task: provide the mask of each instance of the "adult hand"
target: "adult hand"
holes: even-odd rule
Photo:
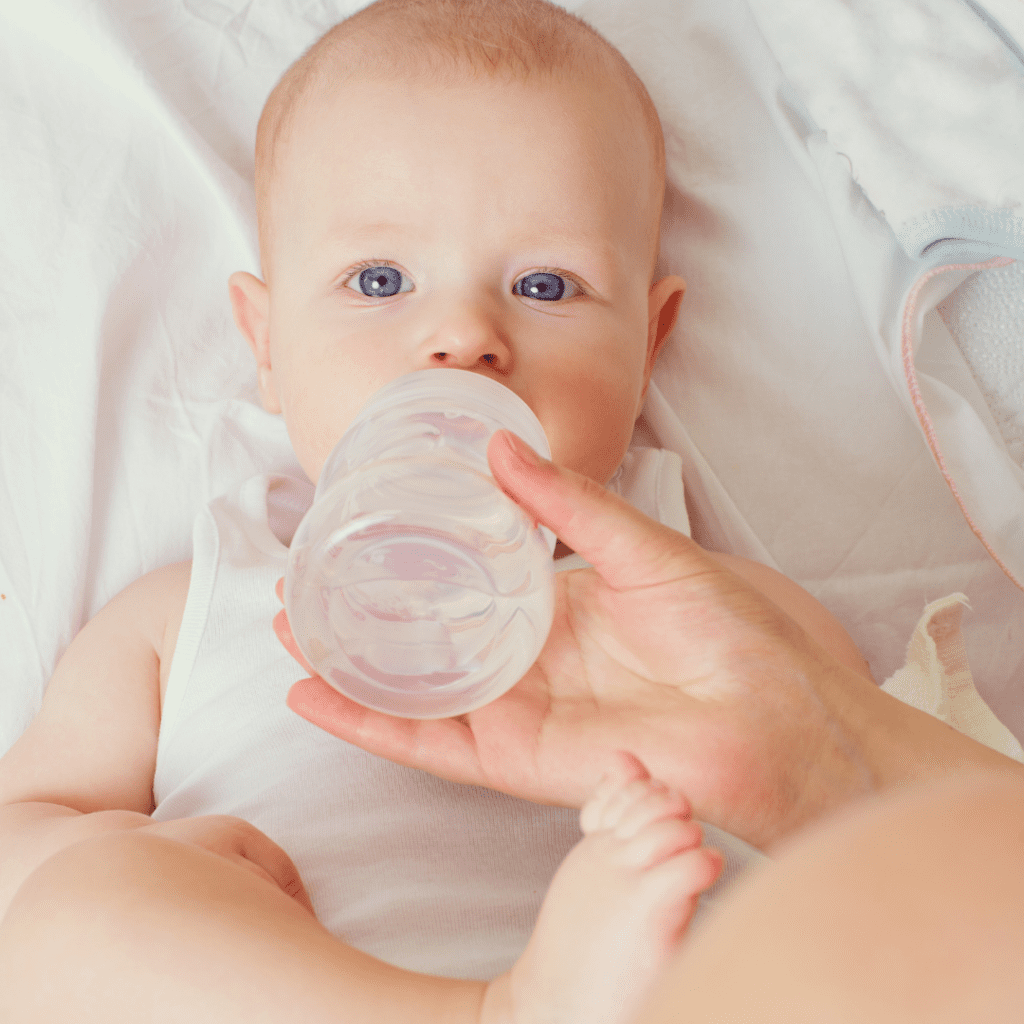
[[[405,720],[364,709],[315,677],[297,682],[289,694],[289,706],[312,723],[374,754],[461,783],[484,785],[534,802],[581,807],[618,749],[635,755],[654,776],[687,794],[695,815],[770,852],[776,842],[849,800],[904,783],[941,777],[966,767],[987,767],[1024,777],[1022,766],[893,697],[822,649],[779,607],[688,538],[647,517],[588,478],[535,457],[535,467],[515,455],[509,431],[497,431],[487,454],[494,479],[511,498],[595,567],[556,575],[555,617],[547,643],[532,668],[507,694],[472,713],[446,720]],[[307,670],[282,612],[273,621],[278,637]]]
[[[491,438],[487,454],[494,479],[510,497],[595,567],[558,574],[553,629],[536,663],[510,692],[474,712],[444,720],[407,720],[371,711],[343,696],[318,677],[298,681],[289,693],[288,706],[315,725],[378,756],[457,782],[484,786],[539,803],[580,807],[597,784],[615,750],[631,751],[656,776],[687,795],[696,817],[721,827],[762,849],[828,809],[876,787],[879,777],[864,748],[864,724],[898,704],[866,679],[835,661],[780,609],[685,536],[649,518],[590,479],[540,459],[536,468],[516,456],[505,430]],[[278,638],[309,673],[282,610],[273,621]]]

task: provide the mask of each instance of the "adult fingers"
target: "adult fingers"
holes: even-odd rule
[[[588,561],[611,587],[617,590],[649,586],[706,572],[721,572],[721,568],[692,539],[644,515],[622,498],[585,476],[540,457],[528,444],[508,430],[498,430],[487,445],[490,468],[500,488],[538,522],[552,530],[560,540]]]
[[[318,675],[309,664],[300,650],[292,632],[286,611],[282,609],[273,619],[273,630],[281,643],[292,657],[312,676]]]

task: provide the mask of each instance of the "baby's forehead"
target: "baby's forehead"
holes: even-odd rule
[[[628,107],[631,91],[627,83],[609,69],[592,62],[586,67],[575,69],[556,67],[526,71],[501,67],[485,73],[473,68],[448,68],[441,75],[432,64],[412,60],[400,68],[389,67],[384,70],[339,67],[332,72],[322,74],[316,83],[312,83],[301,98],[296,97],[296,106],[302,105],[305,114],[313,119],[352,94],[356,86],[397,85],[413,93],[422,90],[436,90],[443,96],[446,92],[454,98],[487,92],[492,95],[504,92],[510,97],[517,95],[525,88],[550,93],[553,101],[564,103],[572,102],[572,94],[561,87],[568,83],[575,85],[578,95],[589,93],[615,97],[624,107]]]
[[[650,138],[626,88],[609,76],[471,76],[443,84],[422,75],[356,76],[339,75],[311,93],[279,150],[280,184],[273,191],[305,190],[307,182],[333,176],[352,158],[360,167],[377,152],[386,162],[376,168],[390,167],[396,138],[401,146],[402,131],[417,131],[406,119],[397,119],[405,128],[390,125],[386,110],[392,107],[421,110],[422,123],[447,138],[451,130],[457,148],[484,137],[483,145],[508,155],[530,153],[532,165],[558,167],[586,191],[627,193],[633,198],[649,191],[655,219],[660,216],[663,175],[660,182],[657,149],[662,140]],[[398,165],[414,173],[417,165],[432,167],[443,144],[436,135],[427,146],[403,147]],[[524,111],[565,128],[561,131],[544,130],[504,111]],[[500,126],[500,141],[491,134],[494,125]]]
[[[348,111],[350,100],[367,102],[365,89],[356,96],[356,86],[392,83],[410,91],[431,90],[433,102],[442,102],[447,91],[464,103],[466,95],[485,88],[493,98],[507,92],[509,105],[521,101],[523,88],[550,93],[535,100],[539,117],[552,104],[561,105],[572,123],[575,109],[600,125],[592,134],[599,142],[602,177],[607,178],[610,166],[629,167],[631,196],[646,196],[641,220],[653,222],[647,227],[656,260],[661,207],[665,184],[665,154],[659,118],[644,88],[620,56],[612,57],[596,46],[592,58],[579,63],[541,67],[501,66],[486,70],[450,62],[440,64],[428,55],[399,62],[375,63],[369,44],[363,56],[321,64],[314,74],[296,80],[288,90],[279,90],[263,141],[257,145],[257,189],[261,250],[268,258],[276,210],[289,191],[281,179],[293,180],[292,170],[303,176],[304,156],[321,154],[331,145],[329,120],[332,110]],[[537,144],[515,136],[508,139],[521,147]],[[596,147],[584,146],[594,160]],[[638,183],[646,179],[651,187],[645,188]],[[586,157],[580,149],[581,164]]]
[[[506,93],[508,104],[521,103],[524,89],[541,93],[537,103],[538,117],[557,109],[571,113],[594,108],[593,96],[604,96],[601,135],[616,138],[616,145],[624,146],[635,135],[643,120],[626,84],[605,71],[591,70],[570,75],[556,71],[544,74],[490,74],[485,76],[469,73],[439,81],[429,70],[412,65],[406,74],[375,75],[340,72],[322,80],[297,102],[288,131],[283,132],[278,142],[278,163],[285,163],[295,152],[318,152],[329,145],[329,136],[324,130],[324,123],[336,109],[345,110],[360,99],[364,102],[375,86],[396,86],[413,94],[430,89],[435,107],[443,107],[447,101],[454,107],[462,105],[468,96],[488,94],[490,102]],[[661,146],[661,139],[648,138],[652,154]],[[538,139],[520,140],[523,145],[541,145]],[[513,134],[509,141],[518,141]]]

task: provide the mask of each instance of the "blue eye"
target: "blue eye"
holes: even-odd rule
[[[375,263],[367,262],[356,267],[344,285],[358,291],[364,296],[384,298],[412,290],[412,284],[397,267],[385,262]],[[566,297],[571,298],[580,293],[579,287],[569,278],[553,272],[543,271],[529,273],[514,284],[512,293],[525,297],[547,301],[556,301]]]
[[[574,290],[570,297],[577,293],[578,289],[571,280],[558,274],[547,272],[533,272],[518,280],[513,288],[514,294],[546,301],[556,301],[564,296],[567,284]]]
[[[411,281],[406,289],[402,287],[402,272],[389,264],[374,264],[367,266],[347,281],[345,286],[352,287],[350,282],[354,281],[363,295],[369,297],[390,297],[402,291],[411,291]]]

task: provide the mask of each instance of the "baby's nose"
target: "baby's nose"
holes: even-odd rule
[[[434,353],[434,360],[442,365],[452,368],[456,368],[469,364],[464,361],[454,358],[451,354],[443,352]],[[480,357],[480,360],[493,368],[498,368],[499,364],[499,360],[497,355],[493,353],[486,353]]]
[[[495,370],[509,370],[511,360],[511,349],[504,331],[484,310],[463,310],[447,318],[427,341],[432,364],[453,368],[471,369],[483,365]]]

